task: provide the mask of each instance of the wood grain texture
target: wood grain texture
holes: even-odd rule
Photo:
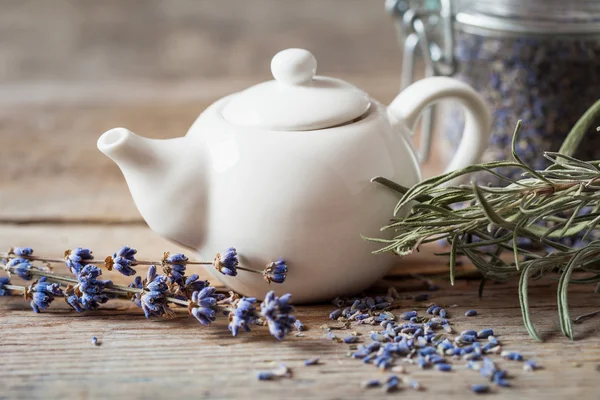
[[[59,256],[67,247],[90,246],[99,258],[126,244],[136,247],[144,258],[157,258],[165,251],[183,250],[152,233],[139,216],[118,168],[96,150],[95,141],[103,131],[121,125],[147,137],[164,138],[182,135],[205,106],[224,95],[269,78],[269,58],[282,48],[294,46],[309,48],[318,57],[320,73],[346,79],[387,104],[398,90],[400,57],[393,27],[381,1],[349,0],[205,0],[107,0],[102,2],[61,0],[0,0],[0,252],[14,245],[32,245],[40,255]],[[71,399],[312,398],[343,399],[396,396],[360,388],[362,380],[389,376],[346,356],[348,346],[327,340],[321,329],[333,307],[326,304],[298,307],[296,314],[309,328],[304,337],[291,337],[279,343],[258,327],[248,334],[232,339],[223,320],[206,329],[179,309],[176,320],[147,320],[130,301],[112,301],[96,313],[76,314],[58,299],[47,313],[35,315],[21,298],[0,298],[0,399],[60,398]],[[576,327],[578,341],[571,342],[559,335],[554,281],[535,282],[531,289],[532,314],[547,342],[534,343],[523,328],[514,284],[489,285],[483,299],[477,297],[477,280],[459,280],[454,288],[441,278],[442,290],[432,293],[433,302],[460,305],[451,309],[456,329],[494,327],[507,349],[519,350],[540,362],[546,369],[533,373],[522,372],[520,363],[501,361],[501,365],[511,371],[513,388],[495,391],[494,398],[596,398],[600,359],[599,317]],[[482,382],[477,373],[460,369],[448,374],[408,367],[409,375],[424,385],[424,392],[401,391],[397,396],[422,399],[474,399],[467,386]],[[405,258],[371,290],[378,292],[395,285],[406,296],[423,292],[423,281],[406,278],[415,273],[434,276],[447,274],[446,260],[433,256],[435,246]],[[590,295],[591,288],[579,286],[571,289],[570,305],[574,316],[600,309],[600,297]],[[287,363],[295,377],[275,382],[257,382],[255,372],[267,369],[272,361]],[[443,156],[434,156],[425,174],[441,169]],[[303,359],[320,356],[323,365],[303,367]],[[466,308],[476,308],[481,315],[469,319],[461,316]],[[405,299],[401,306],[422,310],[424,306]],[[124,284],[127,279],[115,273],[105,275]],[[98,348],[90,343],[94,335],[103,343]],[[351,327],[366,334],[371,327]],[[200,268],[193,270],[209,278]]]
[[[0,347],[3,361],[0,366],[3,381],[2,394],[7,398],[165,398],[315,398],[338,399],[389,396],[376,389],[362,389],[359,384],[366,379],[384,379],[390,375],[346,356],[349,346],[330,341],[319,327],[327,321],[326,315],[334,308],[330,305],[300,306],[296,314],[309,327],[304,337],[290,337],[279,343],[258,326],[251,333],[231,338],[223,321],[204,328],[182,310],[177,319],[166,321],[145,319],[139,310],[126,301],[109,302],[100,312],[79,314],[68,310],[66,305],[56,300],[50,312],[34,315],[20,298],[2,298],[0,310]],[[494,398],[563,399],[574,395],[584,399],[594,398],[597,388],[599,354],[598,319],[575,327],[579,341],[571,342],[558,334],[554,295],[546,282],[532,286],[533,315],[547,341],[542,344],[532,342],[523,328],[514,285],[496,285],[481,299],[477,299],[477,282],[460,281],[451,290],[445,282],[443,290],[433,294],[432,300],[442,304],[459,304],[450,311],[457,330],[493,327],[505,348],[519,351],[543,364],[544,370],[527,373],[521,369],[523,363],[500,360],[499,364],[510,371],[512,388],[494,390]],[[420,393],[404,389],[398,396],[410,398],[476,398],[469,390],[469,384],[485,382],[477,373],[457,366],[452,373],[424,370],[406,364],[409,378],[418,380],[426,389]],[[269,369],[272,361],[281,362],[292,368],[295,377],[274,382],[257,382],[256,372]],[[571,294],[573,313],[578,314],[600,305],[599,297],[590,299],[589,291],[576,288]],[[419,284],[405,280],[400,286],[404,294],[420,293],[409,289]],[[304,367],[302,361],[317,356],[321,358],[321,366]],[[412,300],[401,301],[405,309],[423,310],[425,305],[415,305]],[[476,308],[481,314],[471,319],[461,315],[469,308]],[[352,326],[351,330],[367,334],[371,326]],[[103,344],[98,347],[91,344],[91,336],[97,336]],[[349,331],[335,331],[339,335],[349,334]]]

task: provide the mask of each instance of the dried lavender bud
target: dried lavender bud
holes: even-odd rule
[[[216,288],[210,286],[193,293],[191,299],[193,306],[191,309],[191,313],[202,325],[210,325],[216,318],[216,309],[217,301],[215,295]],[[244,312],[253,312],[253,303],[257,299],[250,298],[245,301],[244,307],[239,314],[242,317]],[[229,327],[233,335],[237,334],[237,328]],[[241,325],[236,327],[238,328],[242,326]]]
[[[519,353],[517,352],[503,351],[501,354],[502,357],[509,360],[518,361],[523,361],[523,356]]]
[[[3,276],[1,277],[0,278],[0,296],[8,296],[12,294],[12,291],[3,287],[3,285],[9,285],[11,284],[10,279],[9,277]]]
[[[299,320],[298,319],[294,322],[294,327],[295,325],[296,329],[298,332],[305,331],[306,329],[305,325]]]
[[[435,366],[436,369],[443,372],[448,372],[452,370],[452,366],[450,364],[442,363],[436,363]]]
[[[343,342],[347,344],[355,343],[359,342],[360,338],[357,336],[351,335],[343,338]]]
[[[488,338],[493,336],[494,334],[493,330],[488,328],[489,329],[484,329],[478,332],[477,334],[477,338]]]
[[[30,292],[28,296],[31,300],[30,304],[34,312],[38,313],[42,310],[46,310],[53,301],[55,296],[62,296],[63,292],[60,288],[60,284],[56,283],[47,283],[47,277],[43,276],[36,282],[30,286]]]
[[[393,375],[389,377],[384,386],[384,391],[387,392],[393,392],[399,390],[399,388],[400,380],[398,376],[394,375]]]
[[[237,336],[239,329],[242,328],[247,332],[251,331],[249,325],[256,323],[258,319],[258,315],[255,308],[256,298],[249,298],[243,297],[236,302],[234,310],[230,312],[229,316],[230,320],[228,327],[234,337]],[[208,308],[214,308],[217,303],[215,298],[208,296],[204,292],[204,297],[200,300],[199,305]]]
[[[409,312],[405,312],[400,315],[400,318],[404,320],[409,320],[412,318],[416,317],[418,314],[418,312],[416,311],[407,311]]]
[[[33,252],[33,249],[28,247],[16,247],[12,249],[12,253],[18,256],[31,256]]]
[[[438,307],[438,306],[434,304],[430,306],[426,311],[426,313],[431,315],[433,314],[433,310],[437,307]]]
[[[424,293],[414,296],[414,300],[417,301],[427,301],[429,298],[429,294],[425,293]]]
[[[465,330],[461,332],[460,335],[464,335],[477,336],[477,331],[473,330]]]
[[[285,282],[287,276],[288,270],[287,266],[283,260],[278,261],[269,263],[265,268],[263,272],[264,279],[269,283],[273,282],[277,283],[281,283]]]
[[[20,258],[16,258],[10,260],[6,265],[9,270],[9,274],[12,273],[16,274],[19,277],[24,280],[33,280],[33,275],[31,274],[31,270],[32,266],[28,260]]]
[[[442,307],[436,306],[431,310],[431,314],[434,315],[439,315],[440,310],[442,310]]]
[[[307,366],[309,366],[318,365],[320,360],[318,357],[314,357],[316,358],[309,359],[304,361],[304,365]]]
[[[290,314],[293,312],[293,308],[289,303],[291,296],[290,294],[286,294],[280,297],[276,296],[274,291],[269,291],[261,305],[261,314],[267,321],[270,333],[279,340],[283,339],[287,333],[291,331],[296,318]]]
[[[472,385],[471,386],[471,390],[475,393],[479,393],[477,394],[483,393],[487,393],[491,390],[490,389],[489,385],[483,384],[474,384]]]
[[[465,316],[470,317],[475,316],[477,315],[477,311],[475,310],[469,310],[465,312]]]
[[[410,386],[408,387],[414,390],[421,390],[422,388],[421,384],[417,381],[415,380],[410,380],[408,385]]]
[[[96,336],[93,336],[91,340],[92,344],[96,346],[100,346],[101,344],[101,343]]]
[[[439,312],[439,316],[442,318],[446,318],[447,316],[447,311],[444,309],[440,309]]]
[[[217,253],[213,262],[213,266],[220,272],[225,275],[232,276],[237,276],[237,266],[239,265],[239,261],[237,256],[237,252],[235,248],[231,247],[226,250],[222,253]]]
[[[73,275],[77,275],[83,267],[87,265],[87,261],[91,260],[93,259],[92,250],[85,248],[79,248],[81,247],[71,250],[67,250],[65,253],[65,263]]]
[[[171,283],[177,283],[181,288],[185,286],[184,280],[185,278],[186,266],[188,259],[186,255],[179,253],[171,254],[166,257],[165,260],[169,265],[166,271],[167,274]]]
[[[193,274],[186,278],[183,289],[188,293],[192,293],[196,291],[199,291],[205,288],[210,286],[209,282],[205,280],[200,280],[198,275],[197,274]]]
[[[276,376],[273,372],[269,371],[262,371],[264,372],[259,372],[257,375],[257,379],[260,380],[273,380]]]
[[[528,371],[534,371],[538,369],[541,369],[541,367],[536,364],[533,360],[528,360],[526,361],[525,361],[523,366],[523,370]]]
[[[85,265],[76,275],[78,282],[76,286],[80,295],[74,293],[70,293],[66,300],[68,304],[78,312],[85,310],[95,310],[102,304],[107,302],[109,298],[107,295],[102,293],[108,284],[112,284],[111,280],[99,280],[98,277],[102,275],[102,271],[97,266],[91,265]]]
[[[134,256],[137,252],[137,250],[128,246],[124,246],[116,253],[114,253],[112,258],[113,264],[113,268],[122,274],[126,276],[130,276],[136,274],[136,270],[131,267],[136,264],[136,260]]]
[[[373,379],[372,380],[368,380],[363,382],[361,385],[362,388],[372,388],[381,386],[381,382],[379,380]]]

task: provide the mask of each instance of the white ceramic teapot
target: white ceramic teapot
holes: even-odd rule
[[[362,239],[360,235],[381,237],[380,229],[391,217],[399,197],[387,188],[371,182],[372,177],[382,176],[409,187],[421,179],[419,167],[411,142],[411,130],[423,108],[438,100],[455,97],[465,105],[466,123],[461,144],[448,168],[455,169],[477,162],[487,144],[490,128],[489,111],[480,96],[467,85],[451,78],[435,77],[419,81],[406,88],[387,108],[356,87],[337,79],[315,75],[317,62],[310,52],[300,49],[286,49],[272,58],[271,69],[275,80],[264,82],[219,100],[206,109],[193,124],[185,137],[165,140],[152,140],[138,136],[123,128],[109,130],[98,139],[98,148],[117,163],[124,175],[140,213],[155,232],[198,253],[202,259],[212,259],[215,253],[232,246],[237,248],[241,266],[261,270],[271,261],[284,259],[290,269],[285,283],[269,285],[260,275],[241,271],[237,277],[226,276],[211,268],[212,275],[242,295],[262,298],[268,290],[292,293],[295,303],[327,300],[339,295],[350,295],[366,289],[385,274],[399,259],[391,255],[372,255],[379,245]]]

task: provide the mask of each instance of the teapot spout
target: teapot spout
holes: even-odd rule
[[[206,206],[205,181],[203,171],[202,158],[199,149],[188,142],[185,137],[164,140],[143,138],[124,128],[114,128],[101,135],[97,142],[98,149],[114,161],[122,171],[139,212],[153,231],[185,247],[196,250],[202,246],[204,239],[205,210]],[[185,190],[192,182],[195,190]],[[185,192],[185,197],[180,196]]]

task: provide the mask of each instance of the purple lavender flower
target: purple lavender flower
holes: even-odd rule
[[[191,310],[191,314],[203,325],[210,325],[216,318],[216,310],[217,300],[215,294],[216,288],[209,286],[199,291],[193,292],[191,300],[194,306]]]
[[[270,333],[279,340],[283,339],[287,333],[293,329],[296,318],[290,314],[293,312],[293,308],[289,303],[291,299],[291,294],[286,294],[280,297],[276,296],[274,291],[269,291],[261,305],[261,314],[267,321]]]
[[[210,284],[207,280],[200,280],[198,275],[197,274],[193,274],[186,278],[183,289],[188,293],[192,293],[196,291],[199,291],[211,285]]]
[[[131,288],[143,289],[143,281],[141,277],[140,276],[136,276],[131,284],[127,286]],[[132,302],[137,306],[141,308],[142,308],[141,299],[142,293],[135,293],[131,298]]]
[[[12,249],[12,253],[18,256],[31,256],[33,252],[33,249],[28,247],[16,247]]]
[[[225,275],[232,276],[237,276],[237,267],[239,264],[239,262],[236,249],[232,247],[228,249],[222,253],[217,253],[213,263],[214,267],[220,272]]]
[[[168,278],[164,275],[156,275],[156,266],[152,265],[148,268],[146,288],[148,291],[141,295],[140,298],[141,307],[147,319],[153,316],[169,316],[173,315],[173,311],[169,308],[167,300],[168,288],[167,282]]]
[[[136,270],[131,267],[136,264],[136,260],[134,256],[137,252],[137,250],[127,246],[123,246],[118,252],[113,254],[113,268],[119,272],[124,275],[129,276],[136,274]]]
[[[28,260],[21,258],[13,258],[5,265],[9,268],[9,272],[15,274],[24,280],[29,280],[33,279],[33,275],[31,274],[31,270],[32,266]]]
[[[86,262],[93,259],[92,250],[85,248],[77,248],[73,250],[67,250],[65,253],[65,262],[67,266],[74,275],[77,275],[86,264]]]
[[[102,280],[96,279],[103,274],[101,269],[93,265],[85,265],[77,274],[78,283],[75,288],[74,292],[68,294],[66,300],[69,305],[78,312],[86,310],[95,310],[99,308],[100,304],[106,303],[109,299],[108,295],[103,293],[106,286],[113,283],[109,280]]]
[[[10,289],[6,289],[3,285],[11,285],[10,278],[6,276],[2,276],[1,278],[0,276],[0,296],[8,296],[12,294],[11,290]]]
[[[228,327],[234,337],[237,336],[239,329],[242,328],[247,332],[251,331],[249,325],[254,324],[258,318],[254,304],[256,303],[256,298],[249,298],[243,297],[236,302],[234,310],[230,312],[229,316],[230,320]]]
[[[63,292],[60,288],[60,284],[56,283],[48,283],[46,277],[41,277],[37,282],[30,286],[30,291],[29,295],[31,299],[30,304],[34,312],[38,313],[42,310],[47,309],[54,299],[55,296],[62,296]]]
[[[280,260],[278,261],[269,263],[263,272],[263,276],[268,283],[274,282],[277,283],[283,283],[286,279],[287,274],[288,270],[284,260]]]
[[[176,254],[170,255],[164,260],[170,264],[168,271],[169,279],[172,283],[176,283],[181,286],[184,286],[184,281],[186,269],[186,265],[188,258],[183,254],[180,253]]]

